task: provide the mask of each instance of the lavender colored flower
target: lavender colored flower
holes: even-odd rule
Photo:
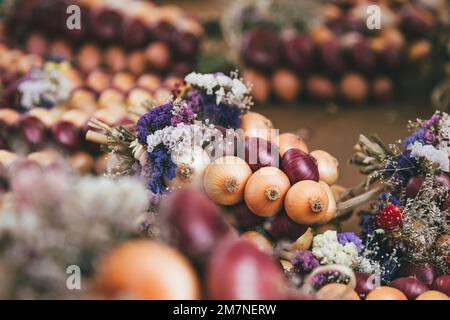
[[[193,123],[194,118],[195,119],[196,115],[188,105],[181,105],[177,111],[176,111],[171,120],[171,124],[172,126],[176,126],[181,123],[184,124],[189,124]]]
[[[300,272],[305,274],[309,273],[314,270],[314,269],[320,265],[319,262],[312,252],[307,250],[296,250],[292,255],[290,261],[296,270]]]
[[[421,127],[427,129],[433,126],[434,126],[438,125],[441,119],[441,116],[438,114],[434,114],[431,118],[422,122]]]
[[[172,114],[173,104],[169,103],[154,108],[142,116],[138,121],[136,127],[137,132],[137,136],[139,143],[145,145],[147,140],[147,136],[157,130],[162,129],[166,127],[171,125]]]
[[[364,247],[362,241],[355,233],[351,232],[341,232],[343,233],[338,233],[337,236],[338,242],[343,245],[344,245],[347,243],[353,243],[356,247],[359,254],[363,249]]]
[[[176,166],[172,160],[171,156],[168,152],[166,148],[160,146],[156,148],[153,152],[148,153],[148,159],[152,165],[152,171],[151,176],[149,182],[149,187],[152,192],[156,194],[160,194],[164,192],[166,188],[164,181],[164,177],[170,180],[175,178],[176,170]]]
[[[425,128],[421,128],[416,131],[412,133],[412,134],[405,138],[403,143],[405,147],[410,146],[408,145],[412,144],[417,141],[423,143],[421,144],[425,143],[425,138],[427,130]]]
[[[424,138],[424,142],[427,144],[432,144],[436,139],[435,135],[431,132],[430,131],[426,131]]]

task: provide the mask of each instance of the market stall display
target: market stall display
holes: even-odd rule
[[[411,91],[414,85],[407,86],[411,77],[418,76],[430,83],[428,89],[432,87],[433,77],[442,72],[445,56],[444,52],[448,39],[448,10],[445,1],[363,1],[333,1],[315,2],[286,0],[282,1],[236,1],[222,22],[225,37],[238,64],[242,66],[244,77],[255,84],[255,100],[266,103],[272,96],[283,102],[293,102],[301,96],[318,101],[342,101],[359,104],[369,100],[382,102],[391,99],[403,90]]]
[[[175,6],[158,6],[149,1],[134,0],[120,1],[104,0],[100,1],[82,0],[77,1],[55,0],[24,1],[20,0],[12,4],[6,26],[7,34],[11,40],[22,44],[26,51],[33,54],[55,56],[74,61],[83,72],[90,72],[101,66],[113,73],[127,71],[139,75],[148,71],[165,74],[174,73],[183,76],[194,68],[203,31],[200,23]],[[66,22],[69,16],[66,11],[70,5],[76,5],[80,10],[80,28],[69,29]],[[49,14],[53,15],[54,19],[47,19]]]

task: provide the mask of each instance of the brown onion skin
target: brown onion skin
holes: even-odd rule
[[[214,203],[202,192],[184,188],[174,192],[161,202],[160,216],[160,222],[163,228],[167,228],[170,237],[182,251],[190,257],[202,259],[208,256],[216,247],[219,242],[234,235],[231,226],[222,218],[220,208]]]
[[[425,263],[421,265],[416,265],[411,262],[407,261],[400,267],[396,274],[396,277],[413,277],[417,279],[426,285],[431,285],[436,277],[436,271],[431,264]]]
[[[260,251],[253,245],[241,240],[224,243],[215,250],[209,262],[207,270],[207,284],[208,298],[213,299],[240,300],[252,300],[281,299],[284,289],[284,277],[277,263],[268,255]]]
[[[274,238],[278,240],[283,239],[291,241],[294,241],[300,237],[308,230],[308,226],[302,225],[296,223],[283,212],[281,212],[274,217],[265,227],[269,234]]]
[[[262,138],[250,137],[245,139],[244,145],[245,155],[244,154],[245,160],[249,165],[253,173],[254,172],[263,167],[273,166],[274,167],[278,167],[280,162],[279,151],[277,146],[273,143]]]
[[[398,278],[391,282],[390,286],[395,288],[403,292],[408,299],[412,300],[424,292],[428,291],[429,289],[427,286],[420,281],[412,277],[401,277],[403,278]]]
[[[377,277],[373,275],[366,273],[357,273],[355,274],[356,278],[356,285],[355,290],[359,295],[364,296],[368,294],[368,293],[376,288],[379,279],[373,278],[369,280],[370,277]]]
[[[289,149],[283,156],[281,160],[281,168],[284,173],[288,176],[290,181],[292,185],[300,181],[307,180],[311,180],[317,182],[319,181],[319,173],[317,164],[317,160],[308,154],[303,151],[299,149]]]
[[[444,293],[449,296],[450,296],[450,275],[443,275],[438,277],[432,282],[431,289],[439,291]]]

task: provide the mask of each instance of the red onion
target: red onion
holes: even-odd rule
[[[235,156],[238,154],[238,150],[244,150],[242,137],[240,136],[231,129],[227,129],[221,126],[217,125],[214,127],[219,131],[223,138],[223,140],[215,141],[214,137],[211,142],[204,146],[205,150],[207,151],[209,155],[212,160],[225,156]]]
[[[34,146],[43,144],[46,139],[47,131],[46,133],[46,128],[43,122],[36,117],[27,115],[26,115],[19,121],[19,129],[22,134],[27,142]]]
[[[92,31],[93,29],[96,36],[103,41],[111,41],[117,38],[121,29],[122,21],[123,19],[122,14],[113,9],[105,7],[97,8],[91,10],[90,22],[91,21],[93,25]]]
[[[302,225],[296,223],[291,219],[283,212],[281,212],[274,217],[274,219],[267,223],[266,228],[271,236],[277,239],[284,239],[292,241],[297,240],[301,236],[308,230],[308,226]]]
[[[249,165],[253,172],[263,167],[271,166],[275,167],[279,167],[280,160],[279,151],[277,146],[271,142],[259,137],[250,137],[245,139],[244,145],[245,155],[245,160]]]
[[[424,292],[429,290],[429,288],[424,284],[420,281],[415,278],[411,277],[401,277],[403,278],[398,278],[391,282],[390,286],[395,288],[403,292],[408,299],[413,300],[418,296]]]
[[[356,279],[356,284],[355,291],[360,295],[364,295],[364,296],[374,289],[379,286],[380,280],[374,275],[366,273],[355,273]]]
[[[219,242],[231,236],[231,226],[222,218],[220,210],[204,193],[192,190],[187,189],[180,189],[174,192],[162,202],[159,217],[162,228],[167,228],[170,237],[181,250],[191,257],[202,259],[209,255]]]
[[[256,215],[250,211],[244,201],[239,204],[235,205],[228,208],[232,214],[235,218],[235,223],[238,228],[249,229],[257,226],[262,225],[265,220],[264,218]]]
[[[420,177],[416,176],[418,177],[412,177],[408,182],[406,188],[406,196],[409,198],[415,198],[419,192],[422,185],[424,181],[424,177]]]
[[[281,299],[284,289],[284,277],[276,262],[268,255],[262,252],[253,245],[242,240],[225,243],[217,248],[211,258],[207,270],[207,281],[208,297],[212,299],[243,300],[252,300]]]
[[[397,277],[413,277],[417,279],[426,285],[431,285],[436,276],[436,272],[432,265],[427,263],[421,264],[422,265],[417,265],[411,262],[407,261],[401,266],[396,274]]]
[[[121,38],[123,43],[128,47],[134,48],[139,47],[143,45],[147,39],[149,34],[146,26],[143,22],[133,17],[126,16],[123,21],[123,24],[121,30]]]
[[[80,142],[80,129],[70,122],[66,121],[61,121],[52,127],[53,138],[57,143],[66,148],[71,149],[76,149]]]
[[[281,168],[284,173],[288,176],[290,181],[292,185],[300,181],[307,180],[319,181],[319,173],[318,169],[317,160],[313,157],[303,151],[299,149],[289,149],[283,156],[281,160]]]
[[[435,290],[442,292],[449,296],[450,296],[450,275],[444,275],[437,277],[433,282],[431,286],[432,289]]]

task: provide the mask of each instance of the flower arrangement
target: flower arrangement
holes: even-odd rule
[[[408,127],[410,135],[397,143],[386,147],[377,137],[361,136],[356,147],[357,151],[351,161],[362,168],[361,171],[369,176],[364,184],[366,188],[378,182],[377,192],[371,195],[378,195],[378,202],[373,204],[369,212],[363,212],[361,222],[362,230],[361,237],[364,243],[365,261],[361,272],[376,273],[382,283],[395,283],[397,277],[416,276],[412,269],[428,270],[433,276],[429,280],[419,279],[429,286],[437,274],[448,275],[450,271],[450,246],[449,242],[450,226],[450,212],[449,208],[450,190],[449,162],[450,156],[450,116],[446,113],[437,110],[430,119],[410,121]]]
[[[144,110],[134,126],[112,128],[94,119],[90,123],[91,128],[104,134],[108,138],[101,140],[105,145],[107,150],[112,152],[119,159],[118,164],[111,170],[118,174],[135,174],[143,178],[152,192],[157,195],[162,194],[171,188],[187,184],[194,184],[201,180],[203,171],[209,162],[209,157],[204,148],[211,142],[222,138],[222,134],[219,128],[236,129],[240,128],[240,116],[248,111],[252,105],[251,88],[243,83],[238,77],[237,73],[233,72],[229,77],[221,73],[211,74],[190,73],[185,78],[185,83],[178,86],[171,101],[163,105],[153,106],[149,104],[144,105]],[[91,131],[88,135],[88,139],[97,139],[99,133]]]

